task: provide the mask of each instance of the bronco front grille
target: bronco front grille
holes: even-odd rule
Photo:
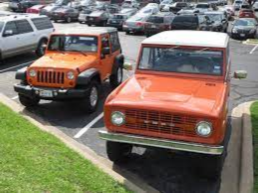
[[[128,129],[136,130],[141,131],[145,131],[156,132],[164,134],[168,134],[186,136],[192,136],[190,137],[196,136],[195,129],[195,127],[197,123],[197,118],[192,117],[188,116],[184,116],[163,112],[154,111],[138,110],[126,110],[125,112],[126,118],[126,122],[125,127]]]
[[[45,83],[60,84],[64,84],[65,74],[64,72],[52,71],[37,71],[37,82],[41,83]]]

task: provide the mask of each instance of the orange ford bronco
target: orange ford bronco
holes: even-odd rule
[[[144,40],[142,43],[137,65],[135,75],[123,83],[109,95],[105,103],[104,114],[105,112],[105,123],[107,131],[101,130],[99,134],[101,138],[107,140],[107,154],[110,160],[116,163],[126,161],[132,150],[133,145],[149,147],[155,147],[194,153],[199,156],[213,161],[199,165],[208,168],[202,168],[203,174],[215,176],[220,173],[225,150],[225,137],[227,126],[228,99],[230,90],[230,63],[229,40],[228,35],[221,33],[193,31],[166,31]],[[245,78],[248,74],[244,71],[237,71],[235,74],[236,78]]]
[[[84,103],[88,112],[93,112],[97,107],[99,100],[99,89],[101,84],[109,78],[112,88],[117,86],[123,81],[123,69],[124,57],[121,53],[121,48],[118,35],[117,30],[113,28],[81,28],[66,31],[56,32],[51,35],[46,51],[46,54],[29,66],[17,71],[16,78],[22,81],[14,86],[15,91],[19,93],[19,101],[25,106],[33,106],[38,104],[40,99],[57,100],[85,99]]]

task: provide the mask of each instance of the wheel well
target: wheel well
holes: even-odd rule
[[[101,81],[100,74],[97,74],[93,76],[92,79],[92,80],[97,81],[100,85],[101,83]]]

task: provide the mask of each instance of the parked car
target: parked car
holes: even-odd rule
[[[120,12],[121,8],[119,5],[113,4],[108,4],[107,6],[106,4],[106,9],[105,10],[112,14],[115,14]]]
[[[126,34],[133,33],[143,33],[145,28],[144,29],[145,23],[150,16],[151,15],[147,15],[137,14],[131,17],[127,20],[125,22],[123,25],[123,31],[127,32],[126,33]]]
[[[177,15],[187,15],[190,14],[188,15],[198,14],[199,12],[193,8],[187,8],[189,7],[185,8],[184,8],[177,12]]]
[[[41,10],[46,6],[44,5],[37,5],[33,6],[27,9],[26,12],[27,13],[35,14],[39,14]]]
[[[108,20],[111,16],[111,14],[109,12],[100,10],[96,10],[98,11],[92,11],[94,12],[90,13],[88,17],[87,16],[86,24],[90,26],[92,25],[99,26],[106,26]]]
[[[252,38],[256,38],[257,30],[257,25],[258,25],[256,20],[252,18],[241,18],[234,21],[233,24],[231,32],[231,37],[234,38],[239,38],[243,39]]]
[[[54,11],[53,12],[51,16],[51,19],[55,21],[56,22],[60,21],[64,21],[68,23],[69,23],[73,21],[77,21],[79,16],[79,11],[76,9],[68,6],[64,6],[59,8]]]
[[[121,7],[124,8],[139,8],[140,6],[139,2],[135,0],[125,0],[122,5]]]
[[[106,140],[106,150],[108,158],[116,164],[133,161],[132,156],[132,151],[134,146],[142,146],[146,148],[158,148],[182,152],[181,153],[185,160],[189,160],[189,166],[194,166],[195,172],[202,177],[214,179],[219,179],[227,151],[227,139],[230,130],[227,126],[228,117],[227,112],[227,106],[229,101],[230,83],[230,54],[229,38],[227,34],[213,32],[191,31],[166,31],[158,34],[144,40],[139,51],[139,61],[136,65],[136,73],[128,79],[125,83],[120,85],[107,99],[105,103],[104,110],[105,130],[100,130],[99,133],[100,138]],[[235,71],[235,78],[245,78],[248,74],[245,72]]]
[[[138,9],[134,8],[125,8],[121,9],[119,13],[121,14],[125,14],[134,15],[137,11],[138,13]]]
[[[172,21],[175,16],[173,13],[169,13],[163,12],[155,15],[150,16],[146,21],[145,28],[145,36],[148,37],[152,36],[153,35],[161,32],[170,30],[171,25]]]
[[[235,0],[233,4],[234,7],[236,11],[238,11],[243,3],[243,1],[241,0]]]
[[[239,14],[239,18],[256,18],[255,13],[252,9],[240,9]]]
[[[0,22],[1,30],[0,35],[0,40],[1,60],[14,56],[25,53],[34,51],[38,56],[42,56],[44,53],[44,47],[46,46],[49,36],[54,30],[53,26],[50,20],[46,16],[28,15],[12,15],[8,16],[4,16],[0,17]]]
[[[185,2],[175,2],[177,3],[173,3],[169,8],[169,12],[170,11],[174,13],[177,13],[178,12],[182,9],[190,6],[189,5],[189,4]]]
[[[199,30],[200,26],[199,21],[199,19],[197,15],[176,15],[172,21],[171,26],[171,30]]]
[[[31,64],[31,65],[16,72],[16,79],[20,80],[20,82],[14,86],[14,90],[18,93],[21,104],[27,107],[37,106],[41,99],[56,101],[69,101],[73,100],[80,101],[79,107],[90,113],[94,112],[97,108],[100,101],[101,86],[108,79],[113,89],[123,82],[123,71],[124,57],[121,52],[121,48],[118,34],[116,29],[112,28],[86,28],[78,28],[69,30],[59,31],[52,34],[45,55]]]
[[[217,10],[217,9],[214,4],[206,3],[199,3],[197,4],[196,4],[195,8],[196,12],[204,14],[202,13],[204,13],[208,11],[210,11]]]
[[[144,7],[140,10],[139,10],[138,14],[149,16],[150,15],[155,14],[159,12],[159,8],[155,6],[152,7],[152,6],[148,7]]]
[[[27,9],[35,5],[38,5],[43,3],[39,0],[11,0],[9,3],[9,7],[12,11],[17,12],[26,12]]]
[[[210,22],[212,22],[212,31],[224,32],[227,33],[228,23],[227,14],[225,12],[215,11],[209,11],[211,12],[207,12],[203,13],[209,18]]]
[[[235,16],[235,9],[233,5],[227,5],[223,7],[223,11],[224,10],[227,12],[228,16],[228,18],[231,18]]]
[[[107,26],[114,27],[118,29],[119,30],[123,30],[123,25],[126,20],[130,18],[129,17],[132,15],[124,14],[115,14],[110,18],[109,18],[107,22]]]
[[[252,7],[252,8],[254,11],[258,11],[258,1],[254,3]]]
[[[162,2],[161,0],[160,6],[159,6],[161,11],[163,11],[163,8],[165,8],[167,6],[173,5],[171,4],[175,1],[173,0],[163,0]],[[166,10],[166,8],[164,11],[169,11],[169,9]]]
[[[91,9],[85,9],[80,12],[78,20],[79,20],[79,23],[86,23],[87,19],[87,17],[95,10]]]
[[[63,6],[69,5],[68,4],[72,1],[70,0],[57,0],[55,3],[47,5],[47,6],[42,9],[41,8],[40,15],[45,15],[51,18],[51,16],[55,10]]]

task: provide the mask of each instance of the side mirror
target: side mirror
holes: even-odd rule
[[[110,47],[106,47],[102,49],[102,54],[105,55],[109,55],[110,53]]]
[[[133,65],[130,63],[125,63],[124,65],[124,69],[129,71],[133,70]]]
[[[14,34],[13,31],[14,30],[7,30],[4,32],[4,36],[10,36]]]
[[[247,76],[247,71],[243,70],[238,70],[234,72],[234,78],[239,79],[245,79]]]

